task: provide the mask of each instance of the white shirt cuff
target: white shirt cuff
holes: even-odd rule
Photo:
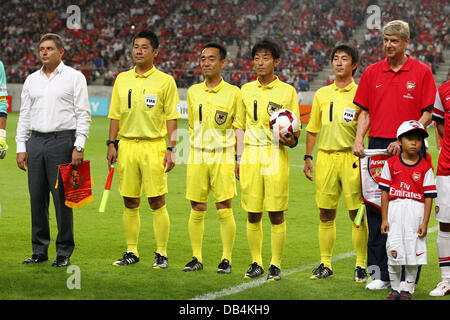
[[[74,147],[79,146],[83,148],[85,147],[86,137],[82,135],[78,135],[76,138],[74,145]]]
[[[16,153],[25,152],[26,152],[26,146],[25,142],[18,142],[17,145],[16,149]]]

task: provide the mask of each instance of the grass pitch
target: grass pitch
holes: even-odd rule
[[[287,228],[287,239],[282,261],[282,281],[268,284],[265,279],[248,280],[242,278],[251,260],[246,237],[246,223],[247,213],[240,208],[240,191],[238,182],[238,196],[233,202],[237,231],[233,253],[232,272],[229,276],[216,274],[221,252],[219,220],[211,197],[205,221],[205,230],[203,246],[204,271],[186,273],[181,270],[192,257],[187,225],[190,209],[189,201],[185,199],[186,164],[177,164],[168,177],[169,193],[166,198],[171,224],[168,248],[169,268],[165,270],[152,270],[155,245],[153,234],[152,215],[147,202],[143,197],[140,211],[141,227],[139,245],[141,260],[138,264],[125,267],[115,267],[110,264],[121,256],[126,248],[122,222],[123,203],[118,191],[118,179],[115,175],[107,208],[105,213],[99,213],[98,209],[107,175],[106,150],[105,142],[108,137],[109,119],[94,116],[84,158],[91,160],[91,171],[94,181],[93,191],[94,201],[74,211],[74,222],[76,247],[71,259],[72,267],[68,269],[50,267],[55,255],[56,221],[52,204],[50,210],[52,241],[49,250],[49,261],[38,265],[22,265],[22,261],[31,255],[31,218],[26,173],[17,168],[15,158],[15,136],[18,114],[13,113],[8,116],[7,133],[9,151],[5,159],[0,161],[0,300],[185,300],[190,299],[257,300],[381,300],[388,294],[387,290],[372,292],[364,289],[364,285],[353,284],[355,257],[351,240],[351,224],[348,214],[341,203],[337,217],[337,241],[334,249],[333,278],[322,280],[309,280],[312,268],[318,265],[320,259],[317,236],[319,218],[314,196],[314,184],[305,178],[303,172],[303,161],[305,133],[301,134],[299,146],[290,151],[291,166],[289,210],[286,214]],[[429,227],[433,231],[428,234],[428,265],[423,266],[419,284],[416,289],[415,299],[431,299],[428,294],[441,279],[436,250],[437,223],[432,216]],[[264,236],[263,252],[264,266],[267,272],[270,260],[270,224],[266,213],[263,218]],[[429,137],[430,151],[436,166],[438,156],[432,128]],[[187,122],[180,119],[178,128],[187,128]]]

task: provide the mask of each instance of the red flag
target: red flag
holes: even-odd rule
[[[77,166],[73,166],[69,163],[60,165],[59,168],[64,186],[65,198],[66,198],[65,203],[67,207],[74,208],[79,208],[88,203],[93,201],[93,199],[91,187],[93,184],[90,174],[90,160],[85,160],[81,165]],[[56,190],[58,186],[58,179],[55,188]]]

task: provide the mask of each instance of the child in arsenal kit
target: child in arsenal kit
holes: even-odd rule
[[[388,159],[385,163],[381,176],[379,187],[382,191],[382,217],[381,232],[388,235],[386,245],[389,275],[392,289],[386,300],[408,300],[412,299],[418,267],[427,263],[426,240],[427,228],[433,200],[436,196],[436,190],[433,170],[430,162],[418,154],[428,134],[422,124],[417,121],[412,120],[403,122],[397,130],[398,141],[401,146],[401,153]],[[405,265],[405,276],[406,286],[400,292],[401,267]]]

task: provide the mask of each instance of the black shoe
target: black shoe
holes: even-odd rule
[[[277,281],[281,280],[281,273],[280,269],[276,266],[272,264],[271,263],[268,273],[267,280],[270,281]]]
[[[22,264],[32,264],[41,263],[47,261],[48,261],[48,257],[43,255],[41,255],[33,254],[31,257],[23,261]]]
[[[310,278],[311,280],[322,279],[328,277],[332,277],[333,275],[333,271],[329,268],[327,266],[326,268],[322,262],[317,268],[313,270],[313,274]]]
[[[223,259],[218,266],[218,270],[217,273],[222,274],[230,274],[231,272],[231,265],[228,259]]]
[[[400,299],[398,300],[413,300],[413,297],[411,293],[407,291],[401,291],[400,294]]]
[[[389,294],[385,299],[386,300],[400,300],[402,296],[401,295],[398,291],[392,289]]]
[[[355,283],[366,283],[367,281],[367,272],[365,268],[360,266],[357,266],[354,273],[354,279]]]
[[[255,262],[251,264],[248,269],[244,276],[244,278],[255,278],[263,274],[264,273],[264,269],[260,266],[259,266],[257,262]]]
[[[69,257],[63,256],[57,256],[54,261],[52,265],[54,267],[68,267],[66,266],[70,265],[70,261]]]
[[[113,266],[123,266],[137,263],[138,261],[139,263],[139,259],[133,252],[129,251],[131,252],[125,252],[122,258],[112,263]]]
[[[168,266],[168,258],[161,254],[156,252],[154,252],[155,254],[155,258],[154,263],[152,267],[155,269],[166,269]]]
[[[193,271],[198,271],[203,269],[203,264],[195,257],[193,257],[191,261],[184,266],[186,267],[182,270],[186,272]]]

